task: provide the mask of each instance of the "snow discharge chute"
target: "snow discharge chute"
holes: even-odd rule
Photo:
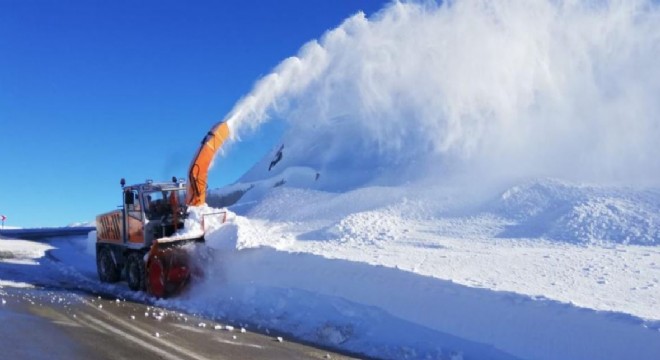
[[[229,127],[227,122],[220,122],[213,127],[205,136],[199,149],[190,166],[188,177],[186,201],[187,205],[192,206],[198,206],[206,203],[206,194],[208,174],[209,167],[215,155],[220,148],[229,136]]]
[[[157,297],[164,297],[177,292],[184,287],[193,272],[193,265],[189,255],[186,251],[172,245],[177,243],[161,239],[156,239],[149,250],[146,265],[146,274],[145,283],[147,292]],[[230,133],[227,122],[223,121],[215,125],[205,136],[199,148],[190,165],[186,190],[186,206],[199,206],[205,204],[209,168],[217,152],[228,138]],[[204,241],[203,235],[199,238],[194,237],[181,239],[185,241]],[[178,218],[174,217],[172,221],[175,231],[178,227]],[[175,206],[177,200],[173,197],[170,202],[170,206]]]

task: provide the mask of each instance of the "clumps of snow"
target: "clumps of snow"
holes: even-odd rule
[[[291,237],[284,235],[274,239],[269,234],[272,230],[272,226],[267,222],[256,220],[252,220],[242,216],[238,216],[228,210],[227,222],[220,227],[216,227],[208,231],[205,237],[207,246],[219,250],[237,250],[262,246],[270,246],[278,248],[286,248],[292,241]]]
[[[609,241],[622,244],[655,245],[660,245],[660,199],[644,199],[642,203],[636,199],[613,197],[596,197],[575,205],[570,212],[562,217],[549,235],[559,239],[572,240],[578,240],[582,242],[593,243],[603,241]]]
[[[332,324],[326,324],[318,329],[317,333],[317,337],[322,343],[337,346],[344,343],[353,336],[353,331],[352,327],[346,326],[339,326]]]
[[[399,216],[392,214],[388,214],[389,211],[370,211],[351,214],[347,216],[328,230],[330,234],[335,234],[340,242],[363,245],[378,246],[383,242],[391,242],[399,239],[404,228]]]
[[[500,236],[505,237],[544,238],[582,244],[607,243],[646,245],[660,245],[660,192],[656,190],[641,190],[613,187],[586,185],[575,185],[555,180],[538,180],[513,187],[503,193],[493,205],[492,210],[497,214],[513,221]]]
[[[162,243],[203,237],[206,233],[215,231],[222,227],[229,217],[233,216],[233,214],[225,210],[212,208],[205,204],[200,206],[190,206],[187,210],[187,216],[184,222],[184,227],[178,230],[171,236],[158,239],[158,241]]]
[[[232,221],[230,221],[218,230],[210,232],[205,236],[205,241],[207,246],[217,249],[222,250],[231,250],[236,249],[238,241],[238,226],[235,222],[240,222],[243,220],[235,219]]]

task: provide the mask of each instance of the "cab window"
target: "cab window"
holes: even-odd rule
[[[139,198],[137,190],[130,190],[132,191],[128,191],[126,202],[127,209],[130,211],[140,211],[141,209]]]

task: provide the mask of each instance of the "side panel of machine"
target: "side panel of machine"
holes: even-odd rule
[[[123,237],[122,214],[120,210],[116,210],[111,212],[100,215],[96,217],[97,238],[97,242],[107,242],[120,244],[123,243]]]
[[[128,242],[132,244],[139,245],[144,245],[145,241],[144,231],[144,227],[142,219],[138,219],[132,216],[128,216],[128,231],[129,233]]]

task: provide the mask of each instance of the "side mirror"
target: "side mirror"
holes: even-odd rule
[[[132,191],[125,191],[124,194],[124,202],[126,205],[130,205],[134,204],[134,196]]]

